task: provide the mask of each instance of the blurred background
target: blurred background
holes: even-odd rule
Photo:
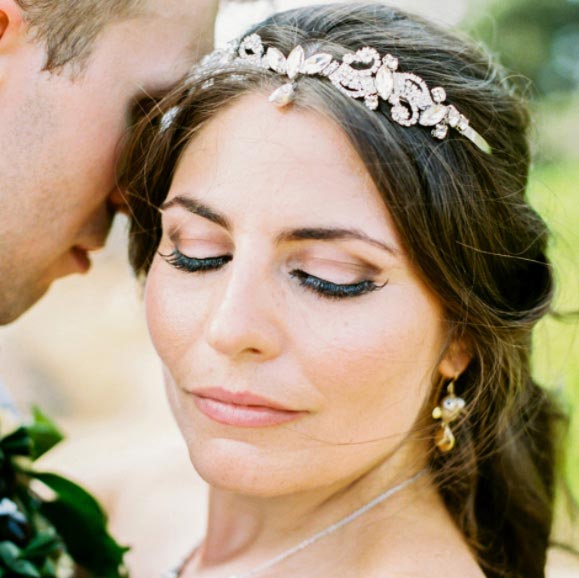
[[[147,337],[139,286],[132,277],[126,259],[126,222],[121,217],[116,223],[107,249],[98,256],[89,278],[71,278],[58,282],[47,297],[17,323],[0,329],[0,380],[8,386],[17,408],[25,414],[33,402],[60,423],[69,440],[46,457],[44,466],[65,473],[86,485],[104,501],[110,512],[112,527],[121,541],[134,547],[128,559],[135,578],[153,577],[177,562],[203,536],[206,489],[192,469],[165,401],[159,365]],[[564,313],[579,309],[579,42],[579,0],[408,0],[390,2],[466,33],[483,42],[494,55],[513,72],[513,77],[531,101],[535,120],[532,139],[536,158],[531,177],[530,198],[549,224],[554,234],[551,251],[559,284],[556,305],[560,316],[544,320],[536,331],[535,374],[542,384],[556,391],[572,415],[565,471],[572,493],[579,498],[579,318]],[[310,2],[277,0],[223,6],[217,25],[217,43],[229,40],[274,9],[290,8]],[[551,562],[552,578],[578,577],[577,567],[562,553],[555,553]],[[556,535],[579,546],[579,540],[561,515]]]

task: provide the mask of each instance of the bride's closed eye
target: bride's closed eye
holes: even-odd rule
[[[371,280],[367,279],[354,283],[342,284],[332,282],[310,274],[300,269],[295,269],[290,272],[291,277],[297,279],[301,286],[316,293],[322,297],[333,299],[353,298],[382,288],[388,283],[378,284]],[[185,255],[175,247],[170,254],[164,254],[159,252],[159,256],[176,269],[190,273],[197,273],[213,271],[221,268],[233,259],[233,255],[226,255],[204,258],[196,258]]]
[[[346,284],[339,284],[331,282],[307,273],[304,271],[297,269],[290,272],[291,276],[297,279],[302,286],[317,293],[323,297],[335,299],[349,298],[356,297],[383,288],[388,282],[379,285],[368,279],[356,283]]]
[[[217,270],[232,260],[232,255],[226,255],[214,257],[200,258],[190,257],[182,253],[175,247],[172,252],[168,254],[163,254],[159,252],[159,256],[163,258],[168,263],[177,269],[186,272],[193,273]]]

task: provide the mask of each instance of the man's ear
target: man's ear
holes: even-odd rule
[[[15,53],[25,40],[27,27],[24,21],[24,15],[22,10],[15,0],[0,0],[0,88],[9,74],[9,63],[13,60],[9,57]]]
[[[25,32],[25,27],[23,11],[15,0],[0,0],[0,54],[4,54],[8,50],[14,47],[16,43],[20,43]]]
[[[455,378],[462,374],[468,366],[472,358],[472,353],[467,341],[463,339],[459,339],[452,342],[449,346],[438,368],[441,375],[446,378],[450,379]]]

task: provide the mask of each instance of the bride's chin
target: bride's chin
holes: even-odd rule
[[[263,497],[275,497],[296,491],[301,486],[300,481],[284,470],[283,464],[278,464],[269,456],[247,443],[234,440],[221,439],[202,442],[202,447],[189,446],[189,455],[193,466],[197,472],[208,485],[221,490],[247,495]]]

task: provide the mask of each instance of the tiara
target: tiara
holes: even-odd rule
[[[207,55],[195,68],[191,76],[194,80],[231,67],[248,65],[274,72],[287,78],[288,82],[278,88],[270,95],[269,100],[280,108],[288,105],[295,100],[297,84],[300,76],[317,76],[328,79],[342,94],[354,99],[362,99],[369,110],[377,110],[381,100],[391,105],[391,119],[406,128],[417,124],[431,128],[431,134],[438,139],[445,139],[451,127],[462,134],[485,153],[491,153],[491,147],[483,137],[469,125],[468,119],[451,104],[444,104],[446,93],[443,87],[430,88],[422,78],[412,73],[398,71],[398,59],[390,54],[381,57],[376,49],[369,47],[346,53],[340,61],[328,53],[320,52],[307,57],[304,48],[298,44],[287,57],[276,47],[266,47],[258,34],[254,33],[245,37],[239,42],[232,43]],[[204,87],[211,83],[210,79],[205,81]]]

